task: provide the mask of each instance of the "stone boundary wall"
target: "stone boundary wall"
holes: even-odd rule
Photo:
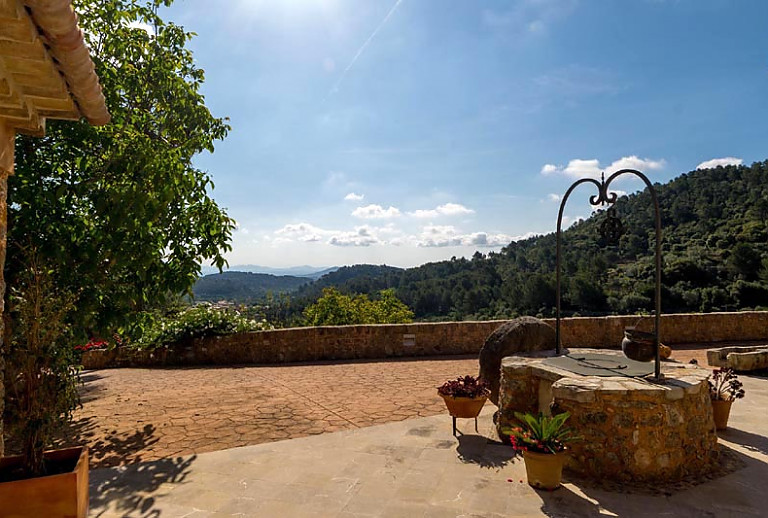
[[[459,322],[342,326],[295,328],[209,337],[150,352],[119,349],[108,351],[91,351],[84,353],[82,362],[85,369],[199,365],[266,364],[319,361],[478,354],[487,336],[505,321]],[[723,342],[768,340],[768,312],[747,312],[662,315],[661,341],[668,344],[703,342]],[[561,320],[563,345],[568,347],[619,348],[624,327],[638,324],[638,316],[609,316],[605,317],[575,317]],[[644,317],[637,327],[643,330],[653,330],[653,317]],[[555,319],[544,319],[554,327]]]

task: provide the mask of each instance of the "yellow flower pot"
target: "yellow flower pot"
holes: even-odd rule
[[[551,490],[560,487],[562,476],[562,471],[567,455],[567,451],[555,453],[541,453],[528,451],[524,451],[523,455],[525,463],[527,477],[529,485],[537,489]]]

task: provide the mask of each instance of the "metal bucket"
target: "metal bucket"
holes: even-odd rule
[[[655,341],[655,334],[639,331],[632,327],[629,327],[624,329],[624,337],[621,344],[624,355],[628,358],[636,361],[647,362],[655,359],[656,349],[657,345]]]

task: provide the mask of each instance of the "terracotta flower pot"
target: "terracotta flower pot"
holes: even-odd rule
[[[487,399],[487,396],[477,397],[479,398],[460,397],[446,396],[441,394],[444,400],[449,412],[452,417],[461,418],[477,418]]]
[[[528,451],[524,451],[523,454],[528,482],[529,485],[537,489],[543,489],[550,490],[558,488],[561,483],[562,471],[567,455],[567,451],[555,453],[541,453]]]
[[[726,430],[730,412],[733,401],[719,400],[711,400],[715,425],[717,430]]]
[[[45,459],[58,463],[67,463],[75,468],[59,474],[4,482],[0,482],[0,516],[11,516],[15,518],[38,518],[42,517],[59,518],[86,518],[88,511],[88,480],[89,476],[88,459],[88,450],[85,446],[45,452]],[[21,464],[21,456],[0,458],[0,473],[10,471]]]

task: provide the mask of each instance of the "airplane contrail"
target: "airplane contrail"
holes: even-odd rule
[[[358,50],[348,65],[342,72],[335,84],[326,96],[326,98],[337,91],[349,71],[377,34],[387,22],[396,10],[403,0],[396,0],[393,6],[367,39]]]

